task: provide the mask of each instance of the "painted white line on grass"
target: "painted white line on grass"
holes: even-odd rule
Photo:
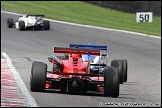
[[[29,107],[38,107],[38,106],[35,100],[30,94],[25,84],[21,78],[19,74],[16,70],[14,66],[13,67],[12,62],[9,56],[4,52],[2,52],[2,55],[6,58],[7,62],[7,64],[10,70],[11,70],[11,74],[12,73],[15,80],[22,94],[23,95],[28,106]]]
[[[86,25],[73,23],[61,21],[44,18],[52,22],[54,22],[66,24],[78,26],[85,27],[93,28],[98,29],[105,30],[114,31],[128,33],[134,34],[138,35],[151,37],[156,38],[162,39],[160,38],[162,37],[158,36],[150,35],[136,32],[129,31],[123,30],[114,29],[101,27],[95,26]],[[20,16],[25,14],[20,14],[6,11],[1,10],[1,12],[15,15],[19,15]]]

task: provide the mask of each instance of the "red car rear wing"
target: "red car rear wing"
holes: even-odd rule
[[[98,49],[92,49],[78,48],[68,48],[58,47],[54,47],[54,53],[60,53],[73,54],[81,54],[94,55],[100,55],[100,50]]]

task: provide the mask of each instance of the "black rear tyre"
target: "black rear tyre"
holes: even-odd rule
[[[127,68],[128,68],[127,64],[127,60],[122,60],[123,62],[123,68],[124,78],[124,82],[127,82]]]
[[[113,66],[117,68],[118,68],[119,72],[119,76],[120,84],[123,84],[124,80],[123,66],[123,64],[122,60],[112,60],[111,62],[111,66]]]
[[[13,19],[12,18],[8,18],[7,23],[8,28],[12,28],[13,26]]]
[[[44,92],[45,90],[46,79],[47,69],[47,64],[46,64],[42,62],[40,62],[34,61],[32,64],[32,66],[30,78],[30,90],[34,92]]]
[[[19,24],[19,29],[20,31],[25,30],[25,22],[24,21],[20,21]]]
[[[119,73],[117,68],[112,66],[105,66],[103,71],[104,77],[104,96],[109,97],[118,97],[119,95]]]
[[[46,20],[43,20],[43,26],[44,30],[49,30],[50,28],[50,22]]]

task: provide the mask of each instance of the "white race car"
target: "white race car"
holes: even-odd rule
[[[50,24],[48,20],[45,20],[43,19],[44,15],[36,15],[26,14],[28,15],[21,16],[17,19],[19,20],[14,23],[13,19],[12,18],[8,18],[7,23],[8,28],[11,28],[15,26],[15,28],[19,29],[20,31],[29,29],[34,30],[49,30],[50,28]]]

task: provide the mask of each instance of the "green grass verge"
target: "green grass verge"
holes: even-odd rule
[[[1,10],[6,10],[10,11],[24,14],[28,13],[35,14],[44,14],[46,18],[48,18],[56,20],[71,22],[96,26],[99,26],[109,28],[113,28],[123,30],[133,31],[152,35],[161,36],[161,17],[153,17],[153,22],[149,23],[137,23],[136,20],[136,14],[127,13],[103,8],[93,5],[82,2],[76,1],[1,1]]]

